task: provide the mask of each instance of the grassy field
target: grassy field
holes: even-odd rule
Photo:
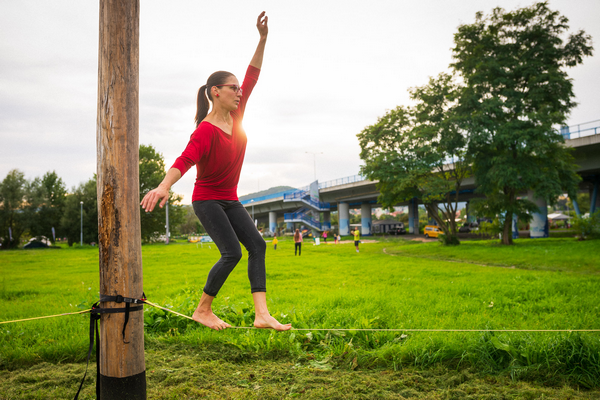
[[[600,333],[437,333],[334,331],[294,331],[283,333],[253,330],[228,330],[216,333],[189,321],[146,306],[146,354],[150,398],[316,398],[526,398],[600,398]],[[276,252],[269,244],[267,252],[268,296],[271,313],[283,322],[291,322],[295,328],[490,329],[599,329],[600,242],[559,239],[518,239],[513,247],[498,246],[495,241],[472,241],[453,247],[393,239],[361,244],[361,253],[356,253],[352,244],[314,246],[305,241],[302,257],[294,257],[292,242],[281,239]],[[82,375],[88,344],[88,316],[71,316],[45,320],[0,325],[0,398],[69,398]],[[88,309],[98,297],[98,253],[96,248],[0,252],[0,321]],[[144,289],[149,300],[191,316],[210,268],[220,255],[214,245],[173,244],[143,246]],[[215,300],[215,313],[235,326],[251,326],[254,317],[244,257]],[[90,379],[84,398],[92,398],[93,386]]]

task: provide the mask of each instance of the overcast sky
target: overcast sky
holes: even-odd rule
[[[429,77],[448,70],[454,34],[460,24],[473,23],[476,11],[490,12],[496,5],[508,10],[531,5],[533,1],[494,0],[422,1],[379,0],[363,1],[350,0],[262,1],[235,0],[221,1],[141,1],[140,27],[140,143],[154,146],[164,157],[168,168],[181,153],[194,129],[196,91],[215,70],[229,70],[241,80],[257,44],[256,16],[264,9],[269,17],[269,35],[261,76],[249,102],[244,122],[248,138],[246,157],[238,190],[239,196],[282,184],[297,187],[308,185],[316,175],[320,182],[357,174],[360,163],[357,134],[394,106],[409,104],[407,88],[426,84]],[[70,188],[93,177],[96,167],[96,126],[98,63],[98,0],[0,0],[0,181],[12,169],[21,169],[29,180],[54,169]],[[569,125],[600,119],[600,64],[598,55],[584,59],[584,64],[568,71],[573,81],[578,106],[571,114]],[[549,5],[569,18],[572,32],[582,29],[592,36],[598,53],[600,0],[553,0]],[[193,168],[173,188],[189,205],[195,176]]]

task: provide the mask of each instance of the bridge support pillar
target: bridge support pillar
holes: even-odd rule
[[[371,215],[371,204],[366,202],[361,203],[361,235],[371,235],[372,218]]]
[[[419,221],[418,206],[418,202],[416,198],[410,200],[408,208],[409,208],[408,214],[409,216],[409,234],[419,234]]]
[[[598,196],[599,182],[597,179],[594,183],[594,184],[593,188],[590,194],[590,210],[589,215],[593,214],[596,210],[597,205],[598,207]]]
[[[340,235],[349,235],[349,204],[341,201],[338,205],[339,232]]]
[[[581,217],[581,214],[578,203],[576,198],[573,198],[572,201],[573,207],[577,217]]]
[[[287,222],[286,225],[287,230],[294,232],[294,224],[291,222]]]
[[[277,216],[276,212],[269,212],[269,228],[270,232],[275,233],[277,228]]]
[[[325,211],[323,214],[323,222],[322,227],[324,231],[328,231],[331,230],[331,215],[330,211]]]
[[[545,238],[549,237],[549,228],[547,216],[547,203],[545,199],[534,198],[533,190],[528,192],[528,199],[537,205],[539,210],[538,212],[532,213],[533,218],[530,224],[530,238]]]
[[[472,223],[472,222],[476,222],[476,219],[474,215],[471,215],[470,208],[470,203],[471,202],[467,201],[465,206],[466,210],[466,217],[465,222]]]

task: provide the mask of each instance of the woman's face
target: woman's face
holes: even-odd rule
[[[218,99],[224,107],[230,111],[233,111],[237,109],[242,96],[243,95],[242,90],[240,87],[238,79],[234,76],[230,76],[225,82],[224,84],[215,87]]]

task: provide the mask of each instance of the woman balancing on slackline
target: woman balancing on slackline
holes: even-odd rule
[[[195,164],[197,169],[197,176],[192,198],[193,208],[200,221],[219,249],[221,257],[210,271],[198,306],[193,315],[194,320],[212,329],[220,330],[231,326],[217,317],[212,310],[212,301],[242,256],[240,241],[248,251],[248,271],[255,308],[255,327],[289,331],[291,324],[281,324],[269,314],[266,302],[266,284],[265,261],[266,244],[248,213],[238,200],[237,187],[246,147],[247,138],[242,126],[242,120],[247,102],[259,76],[268,32],[268,18],[263,11],[257,19],[257,27],[261,37],[241,87],[237,78],[229,72],[221,71],[213,73],[199,90],[197,104],[196,127],[186,148],[167,173],[161,184],[146,195],[140,204],[148,213],[160,201],[160,208],[165,205],[172,185]],[[208,114],[210,100],[213,107]]]

